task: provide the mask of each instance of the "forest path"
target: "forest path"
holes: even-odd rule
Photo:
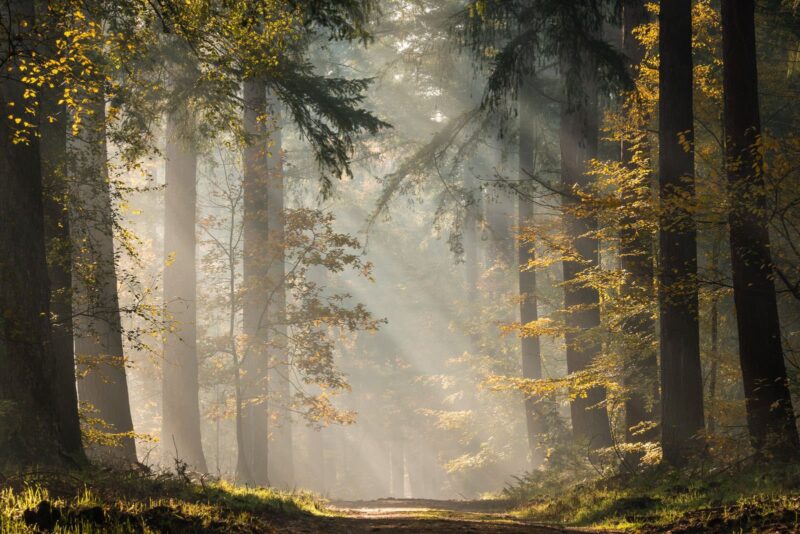
[[[508,503],[503,501],[453,501],[418,499],[382,499],[371,501],[334,501],[331,508],[339,515],[335,517],[316,518],[310,523],[305,520],[289,527],[291,532],[328,532],[338,534],[342,533],[387,532],[420,533],[453,532],[481,534],[488,533],[518,533],[541,534],[576,533],[582,531],[531,523],[508,514]]]

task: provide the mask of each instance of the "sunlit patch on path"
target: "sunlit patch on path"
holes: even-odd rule
[[[446,501],[418,499],[383,499],[371,501],[334,501],[331,508],[338,517],[320,518],[312,524],[297,524],[290,527],[293,532],[314,532],[315,527],[319,531],[339,533],[352,532],[414,532],[423,533],[446,532],[485,533],[521,533],[546,534],[562,532],[578,532],[555,527],[536,524],[519,519],[508,513],[508,503],[504,501]]]

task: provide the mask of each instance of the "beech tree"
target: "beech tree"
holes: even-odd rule
[[[0,447],[0,462],[6,468],[21,465],[64,464],[64,455],[75,455],[79,448],[74,441],[76,418],[72,418],[69,410],[59,409],[58,403],[67,400],[59,396],[59,379],[55,374],[66,367],[53,349],[49,318],[50,296],[45,247],[42,164],[38,139],[30,131],[34,119],[22,109],[0,123],[0,223],[0,307],[3,311],[0,321],[0,359],[3,371],[0,381],[0,400],[2,407],[3,438]],[[36,28],[34,1],[12,1],[2,13],[3,28],[8,33],[0,52],[10,72],[0,83],[0,97],[5,108],[25,101],[24,66],[31,64],[38,43],[32,29]]]

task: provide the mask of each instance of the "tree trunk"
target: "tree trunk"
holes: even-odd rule
[[[709,356],[711,361],[708,381],[709,385],[708,390],[708,411],[707,424],[708,432],[713,435],[716,431],[716,403],[720,353],[719,346],[719,291],[714,291],[711,298],[709,318],[710,324],[710,347]],[[712,247],[710,268],[713,273],[717,273],[719,269],[720,246],[721,236],[715,235]]]
[[[600,353],[600,346],[596,341],[584,338],[585,332],[600,325],[599,294],[595,289],[578,284],[575,279],[584,270],[596,267],[598,263],[598,243],[596,237],[586,236],[596,228],[596,222],[592,216],[582,216],[575,213],[580,201],[568,193],[562,199],[564,226],[581,261],[563,261],[564,289],[564,306],[567,311],[566,356],[568,373],[575,373],[586,370]],[[579,67],[570,66],[565,60],[565,72],[575,69],[572,73],[578,80],[567,89],[567,99],[562,105],[560,135],[562,188],[570,193],[576,186],[580,188],[588,185],[590,179],[586,174],[588,160],[597,156],[598,138],[598,121],[596,65],[585,53]],[[595,449],[610,446],[612,442],[608,413],[604,404],[606,393],[604,387],[592,387],[585,396],[574,399],[570,404],[574,437],[588,441],[590,448]]]
[[[0,367],[3,371],[0,376],[0,467],[5,468],[22,465],[43,465],[64,463],[61,454],[72,448],[64,437],[76,431],[59,420],[61,413],[56,404],[57,378],[56,373],[59,366],[52,348],[49,319],[49,304],[50,296],[46,261],[41,166],[38,139],[32,134],[27,143],[13,143],[15,132],[11,120],[4,117],[0,124],[0,259]],[[35,27],[34,2],[17,0],[9,3],[0,17],[19,50],[26,46],[26,33]],[[24,86],[13,79],[17,57],[11,56],[7,63],[7,76],[0,83],[0,105],[8,111],[10,102],[22,107]],[[8,44],[0,44],[0,53],[9,56]]]
[[[244,129],[250,137],[250,143],[244,150],[243,276],[244,291],[243,310],[244,333],[246,338],[245,349],[242,358],[243,375],[242,380],[243,411],[238,473],[238,479],[247,483],[268,484],[268,407],[267,403],[268,341],[266,318],[269,297],[267,280],[269,275],[268,216],[267,212],[268,174],[266,126],[258,119],[266,114],[266,90],[263,80],[249,79],[244,82]]]
[[[532,226],[534,222],[534,203],[524,195],[533,195],[534,158],[535,142],[532,80],[528,79],[520,89],[519,104],[519,183],[523,193],[518,196],[518,225],[520,229]],[[536,291],[536,271],[527,266],[535,259],[535,244],[519,240],[518,247],[519,290],[520,302],[520,321],[523,325],[536,321],[538,317],[538,307]],[[526,428],[532,469],[537,469],[544,461],[544,452],[539,445],[539,436],[545,429],[539,412],[541,399],[534,397],[525,397]],[[521,361],[523,378],[530,380],[537,380],[542,378],[541,350],[539,337],[521,337]],[[529,183],[531,187],[521,187]]]
[[[478,298],[478,287],[480,266],[479,251],[478,224],[480,219],[481,205],[480,192],[471,173],[467,172],[464,176],[464,188],[468,200],[465,208],[464,225],[462,236],[462,244],[464,252],[464,261],[466,292],[467,311],[466,315],[468,332],[469,352],[473,355],[478,355],[480,348],[480,335],[476,327],[480,319],[480,312]]]
[[[128,393],[117,286],[116,263],[113,239],[113,212],[107,162],[105,100],[101,93],[91,105],[93,114],[84,119],[85,126],[74,140],[70,158],[75,185],[71,230],[73,235],[74,259],[73,274],[75,319],[73,323],[75,331],[75,351],[81,377],[78,382],[79,401],[89,404],[97,411],[95,415],[109,426],[104,431],[122,435],[117,446],[91,445],[89,449],[90,456],[102,461],[129,464],[137,461]]]
[[[657,357],[650,342],[655,338],[655,322],[649,313],[643,311],[625,319],[624,331],[635,353],[625,378],[626,383],[631,392],[625,404],[625,418],[626,440],[630,442],[643,442],[658,439],[655,429],[645,432],[633,430],[642,423],[656,420],[656,402],[658,398],[658,366]],[[649,233],[636,229],[636,205],[650,195],[649,183],[636,184],[626,184],[622,194],[623,209],[626,214],[620,234],[619,254],[621,267],[628,275],[627,283],[622,288],[624,296],[636,302],[650,302],[654,295],[653,276],[652,238]],[[623,8],[622,46],[630,74],[633,78],[644,57],[644,50],[633,34],[633,30],[648,21],[647,11],[643,0],[624,0]],[[631,170],[634,166],[635,148],[629,140],[623,139],[620,149],[622,163]]]
[[[295,486],[294,476],[292,435],[290,365],[288,350],[288,333],[286,321],[285,228],[284,211],[284,180],[282,160],[282,142],[279,105],[276,99],[270,97],[268,105],[273,123],[269,136],[267,160],[268,175],[267,188],[268,248],[269,252],[267,318],[270,338],[269,349],[271,354],[269,367],[271,399],[274,407],[269,419],[272,423],[269,464],[270,480],[273,486],[283,489],[291,489]]]
[[[773,276],[769,233],[767,223],[762,158],[759,145],[761,132],[758,96],[758,83],[753,0],[723,0],[721,5],[723,44],[724,109],[728,182],[731,194],[730,235],[734,296],[738,330],[739,349],[746,401],[748,426],[752,445],[758,452],[767,452],[785,459],[797,455],[799,443],[781,343],[781,334]]]
[[[44,191],[44,216],[48,274],[51,290],[50,298],[52,350],[56,363],[55,395],[57,400],[58,418],[63,426],[62,434],[67,453],[79,460],[85,460],[79,419],[72,323],[72,247],[70,233],[69,206],[69,188],[66,171],[67,129],[67,112],[65,106],[57,104],[59,97],[57,90],[43,89],[40,102],[40,150]],[[56,119],[52,123],[49,118]]]
[[[698,311],[696,228],[691,212],[686,208],[686,202],[694,200],[694,154],[691,0],[675,0],[662,3],[659,17],[660,25],[659,43],[661,59],[659,69],[659,172],[661,215],[659,234],[660,267],[659,276],[660,341],[662,408],[662,441],[664,462],[681,465],[700,447],[695,437],[704,429],[702,376],[700,362]]]
[[[166,461],[181,460],[194,470],[206,473],[206,463],[202,448],[200,420],[196,320],[197,279],[196,266],[196,181],[197,153],[191,145],[192,141],[181,135],[177,115],[170,113],[167,119],[167,133],[165,181],[165,220],[164,249],[165,259],[164,282],[164,302],[168,321],[172,322],[170,330],[166,334],[162,372],[162,453]]]
[[[396,498],[404,498],[405,473],[404,452],[404,445],[402,436],[399,432],[391,441],[390,458],[391,490],[391,497]]]

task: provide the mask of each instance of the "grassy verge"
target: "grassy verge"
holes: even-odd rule
[[[526,496],[524,487],[513,488],[520,506],[517,512],[522,517],[542,522],[639,532],[800,532],[800,466],[795,465],[767,468],[751,465],[734,469],[730,468],[713,473],[705,473],[701,470],[674,471],[661,468],[635,475],[619,476],[548,493],[530,487]]]
[[[124,472],[93,470],[76,472],[39,472],[9,476],[4,479],[0,493],[0,532],[54,532],[69,533],[116,532],[124,533],[175,532],[278,532],[281,523],[296,517],[327,514],[323,502],[310,493],[289,493],[263,488],[243,488],[217,481],[197,480],[140,472]]]

